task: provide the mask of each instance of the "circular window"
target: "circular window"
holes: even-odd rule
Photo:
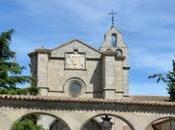
[[[74,82],[70,84],[69,89],[69,95],[73,97],[77,97],[81,94],[82,90],[82,88],[80,84],[76,82]]]

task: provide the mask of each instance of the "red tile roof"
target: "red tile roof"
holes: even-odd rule
[[[30,100],[45,101],[63,102],[67,102],[90,103],[95,103],[112,104],[131,104],[140,105],[163,106],[174,106],[175,108],[175,102],[172,102],[168,101],[168,97],[158,96],[133,96],[125,97],[121,99],[108,99],[90,98],[68,98],[53,96],[33,96],[15,95],[0,95],[0,100],[6,99],[13,100],[27,100],[32,101]]]

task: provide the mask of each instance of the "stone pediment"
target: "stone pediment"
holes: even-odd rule
[[[51,50],[51,54],[50,57],[52,57],[57,58],[55,57],[61,58],[65,58],[65,57],[67,53],[71,53],[75,51],[79,52],[77,53],[85,54],[86,58],[97,59],[98,59],[102,56],[101,55],[100,51],[94,48],[93,48],[87,44],[79,40],[74,40],[70,41],[58,47]]]

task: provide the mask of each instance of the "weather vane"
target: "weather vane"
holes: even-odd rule
[[[115,13],[113,9],[112,11],[108,14],[112,16],[112,26],[114,26],[114,15],[118,14],[116,12]]]

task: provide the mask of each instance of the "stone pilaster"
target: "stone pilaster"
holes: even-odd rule
[[[108,51],[103,52],[102,57],[102,73],[103,89],[103,97],[106,99],[111,99],[115,98],[115,87],[114,89],[115,83],[115,54],[112,50],[108,50]]]
[[[37,85],[40,89],[40,94],[43,95],[47,95],[48,87],[48,54],[44,53],[40,53],[39,55],[38,53],[38,66],[36,67],[38,67],[37,71],[38,69],[38,73],[37,77],[38,77]]]

